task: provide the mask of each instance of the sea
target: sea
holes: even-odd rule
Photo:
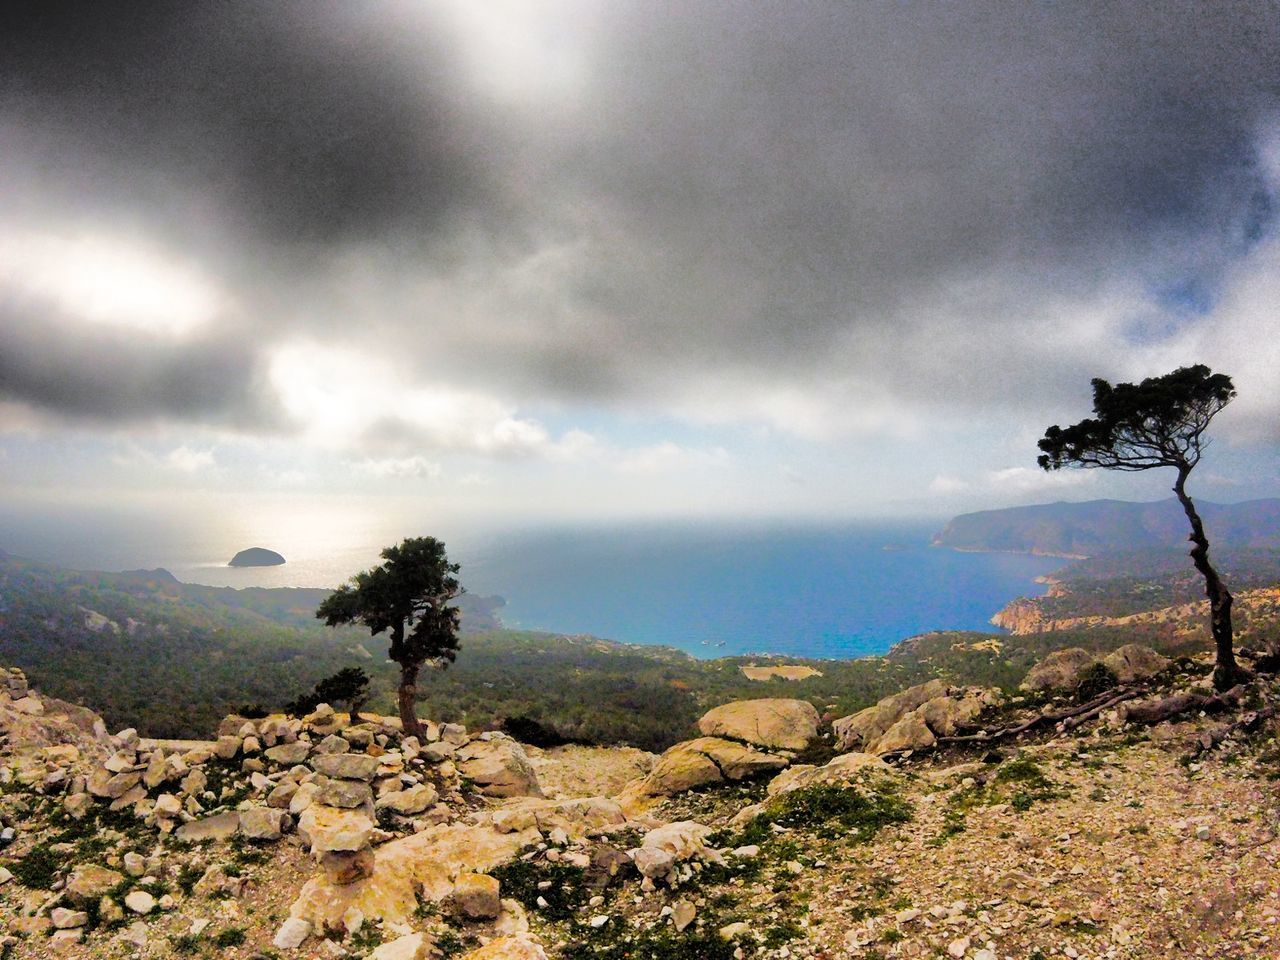
[[[907,636],[939,629],[997,631],[988,619],[1010,599],[1044,593],[1039,579],[1069,562],[1062,559],[1015,554],[959,552],[930,545],[931,536],[945,523],[944,519],[888,523],[806,523],[652,522],[449,534],[449,556],[462,564],[460,579],[468,592],[505,598],[500,614],[505,626],[675,647],[699,658],[754,654],[815,658],[850,658],[882,653]],[[336,586],[357,571],[377,563],[379,547],[403,536],[356,526],[344,529],[305,524],[271,538],[251,539],[213,527],[186,530],[179,524],[145,528],[121,523],[106,529],[39,529],[9,522],[0,528],[0,550],[77,569],[110,570],[165,568],[182,581],[220,586]],[[282,552],[288,563],[278,567],[230,568],[226,563],[238,549],[259,545]]]

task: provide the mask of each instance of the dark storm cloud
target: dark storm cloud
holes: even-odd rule
[[[0,399],[27,404],[62,417],[107,423],[140,423],[175,419],[186,423],[246,429],[287,425],[268,392],[259,360],[241,338],[213,333],[182,340],[86,324],[65,316],[47,304],[0,300]]]
[[[476,204],[484,196],[485,160],[468,117],[458,121],[455,59],[438,30],[403,31],[401,7],[269,0],[251,3],[46,3],[5,5],[0,12],[0,119],[22,130],[35,147],[46,188],[84,191],[92,201],[146,207],[159,196],[186,195],[188,215],[229,216],[247,243],[270,245],[382,238],[399,229],[429,234],[461,206]]]
[[[740,406],[749,418],[753,392],[812,391],[837,407],[868,395],[890,404],[1015,405],[1113,372],[1120,350],[1098,356],[1099,342],[1062,335],[1079,318],[1105,309],[1109,290],[1176,290],[1191,280],[1209,290],[1234,256],[1271,231],[1268,184],[1258,163],[1258,143],[1280,117],[1280,16],[1273,2],[1246,3],[552,4],[533,8],[549,64],[560,42],[577,57],[576,81],[556,86],[540,61],[475,63],[476,24],[433,4],[248,3],[7,6],[0,18],[0,129],[12,154],[3,206],[26,217],[88,209],[101,219],[132,219],[214,265],[252,321],[259,345],[303,331],[393,353],[429,378],[461,379],[526,404],[548,399],[671,407]],[[518,96],[495,94],[484,72],[525,69]],[[1135,317],[1132,329],[1176,331],[1180,322]],[[234,341],[231,362],[246,367],[243,341]]]

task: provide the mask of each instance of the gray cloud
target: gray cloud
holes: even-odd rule
[[[11,147],[9,210],[136,222],[205,261],[231,286],[256,338],[199,345],[199,356],[233,371],[259,370],[254,351],[302,332],[390,353],[428,381],[465,382],[524,405],[601,404],[722,417],[761,410],[772,393],[802,393],[838,412],[856,403],[909,407],[1016,407],[1077,394],[1089,375],[1122,373],[1124,350],[1139,351],[1198,322],[1180,300],[1208,296],[1236,259],[1271,228],[1271,188],[1258,164],[1257,139],[1280,116],[1280,17],[1259,3],[895,4],[548,4],[549,59],[560,36],[580,61],[576,81],[542,88],[534,64],[526,97],[504,98],[481,82],[458,20],[418,5],[259,4],[8,7],[0,27],[0,128]],[[160,403],[173,358],[153,352],[121,364],[121,383],[151,383]],[[67,407],[81,371],[68,356],[63,371],[24,393],[32,402]],[[235,406],[222,388],[173,398],[176,414]],[[1106,332],[1138,331],[1102,356],[1092,317],[1115,311]],[[252,375],[224,383],[250,392],[237,417],[264,409]]]
[[[23,403],[68,418],[109,423],[131,423],[168,420],[252,430],[288,426],[271,395],[259,357],[239,336],[213,332],[182,340],[101,326],[88,326],[44,303],[0,299],[0,398]]]

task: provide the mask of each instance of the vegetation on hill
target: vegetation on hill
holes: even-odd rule
[[[1207,649],[1210,635],[1202,619],[1093,627],[1023,635],[949,631],[924,634],[899,643],[887,656],[848,660],[787,660],[820,672],[801,680],[749,680],[741,667],[773,662],[754,657],[696,660],[674,649],[496,628],[495,601],[464,594],[459,599],[464,634],[457,660],[447,671],[426,671],[419,684],[419,714],[477,729],[507,727],[527,742],[625,743],[657,751],[694,734],[696,717],[718,703],[761,697],[800,697],[831,717],[847,715],[892,693],[931,678],[1015,690],[1032,665],[1053,650],[1072,645],[1104,653],[1130,642],[1146,643],[1172,656]],[[146,736],[206,737],[224,714],[252,705],[275,711],[343,668],[361,667],[370,677],[368,709],[392,713],[398,670],[359,627],[327,629],[313,615],[326,590],[213,588],[180,583],[162,571],[116,574],[78,573],[10,558],[0,561],[0,642],[8,662],[21,667],[50,695],[92,706],[115,728],[137,726]],[[1040,599],[1058,618],[1149,609],[1200,596],[1184,553],[1143,552],[1081,561],[1059,573],[1061,595]],[[1280,583],[1280,550],[1224,553],[1223,569],[1237,591]],[[1280,633],[1280,612],[1240,610],[1240,642],[1247,645]]]

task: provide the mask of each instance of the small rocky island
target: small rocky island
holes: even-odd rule
[[[286,562],[285,558],[277,552],[262,547],[252,547],[238,552],[231,560],[228,565],[232,567],[251,567],[280,565]]]

